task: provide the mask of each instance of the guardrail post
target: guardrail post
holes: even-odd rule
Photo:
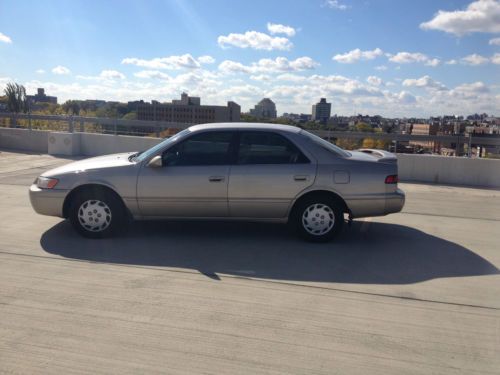
[[[472,133],[469,133],[468,151],[468,157],[471,158],[472,156]]]
[[[68,123],[68,131],[71,133],[75,132],[74,131],[73,116],[70,116]]]
[[[156,137],[158,137],[159,139],[160,135],[160,128],[159,124],[156,123],[155,126],[156,130],[155,134],[156,132]]]
[[[84,130],[84,122],[81,118],[79,126],[80,133],[81,131],[83,134]]]
[[[28,112],[28,128],[31,132],[32,128],[31,115],[31,112]]]
[[[116,119],[114,119],[113,124],[113,129],[114,135],[117,135],[117,126]]]

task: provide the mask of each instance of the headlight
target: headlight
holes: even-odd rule
[[[38,188],[47,189],[51,189],[55,187],[59,181],[58,179],[54,178],[42,177],[38,177],[35,182]]]

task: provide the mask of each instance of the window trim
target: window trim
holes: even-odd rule
[[[256,130],[251,129],[247,130],[238,130],[236,139],[232,140],[235,141],[235,148],[232,161],[234,165],[257,165],[261,166],[270,165],[304,165],[312,163],[311,158],[305,154],[303,150],[294,142],[290,139],[284,135],[278,132],[271,130]],[[280,137],[284,139],[288,142],[300,152],[306,161],[302,163],[261,163],[243,164],[238,162],[238,157],[240,149],[240,142],[242,133],[269,133]]]

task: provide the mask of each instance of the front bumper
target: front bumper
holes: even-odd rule
[[[385,214],[396,213],[401,211],[404,206],[405,200],[405,192],[398,188],[396,192],[389,194],[386,195],[385,204]]]
[[[54,189],[42,189],[38,188],[34,183],[30,188],[29,193],[30,201],[33,208],[38,214],[46,215],[51,216],[63,217],[63,207],[64,201],[69,191],[68,190]]]

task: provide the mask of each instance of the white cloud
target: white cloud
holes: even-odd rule
[[[440,60],[436,58],[430,58],[426,55],[422,53],[417,52],[413,53],[407,52],[398,52],[397,54],[393,55],[388,54],[390,62],[401,64],[416,63],[424,63],[425,65],[434,67],[440,64]]]
[[[447,90],[447,88],[441,83],[436,81],[429,76],[427,75],[417,79],[405,79],[402,83],[403,86],[412,87],[417,87],[438,90]]]
[[[285,57],[278,57],[274,60],[268,58],[262,59],[249,65],[245,65],[239,62],[228,60],[223,61],[219,66],[219,70],[225,73],[249,73],[253,74],[260,73],[272,73],[292,71],[296,71],[311,70],[320,65],[318,63],[309,57],[305,56],[293,60],[289,60]]]
[[[218,69],[223,72],[226,73],[252,73],[252,68],[248,66],[246,66],[239,62],[237,62],[230,60],[226,60],[219,64]]]
[[[97,81],[107,82],[108,84],[112,81],[118,80],[122,80],[126,79],[126,76],[120,72],[119,72],[115,70],[103,70],[99,75],[95,76],[93,76],[77,75],[76,78],[80,80]]]
[[[370,84],[374,86],[378,86],[382,85],[383,82],[382,79],[376,76],[371,76],[367,77],[366,81]]]
[[[431,58],[433,59],[428,59],[425,63],[425,65],[434,67],[439,65],[440,64],[440,60],[436,58]]]
[[[263,74],[259,75],[251,75],[250,78],[251,79],[256,81],[267,82],[271,80],[271,76]]]
[[[120,79],[124,79],[126,78],[124,74],[115,70],[104,70],[100,73],[100,77],[104,79],[109,79],[113,80]]]
[[[72,72],[67,68],[63,66],[59,65],[52,69],[52,73],[59,75],[68,75]]]
[[[462,84],[456,87],[452,90],[452,94],[457,94],[466,96],[482,94],[489,93],[490,89],[482,82],[478,81],[473,83],[467,84]]]
[[[125,101],[141,99],[148,100],[168,101],[178,97],[183,90],[201,98],[204,104],[225,105],[228,100],[233,100],[242,106],[244,111],[252,107],[263,97],[270,97],[276,102],[279,112],[309,113],[312,104],[322,97],[326,97],[332,104],[332,113],[347,115],[354,113],[378,114],[391,117],[422,117],[447,113],[463,114],[478,113],[497,113],[500,106],[500,95],[481,82],[464,83],[450,90],[439,90],[428,88],[423,84],[403,86],[405,91],[396,91],[389,81],[383,86],[374,86],[360,80],[338,75],[309,75],[286,72],[277,76],[260,73],[253,75],[258,80],[252,80],[253,84],[248,83],[244,80],[197,68],[174,76],[167,75],[164,71],[144,70],[129,78],[117,80],[91,80],[69,83],[59,83],[36,81],[23,82],[29,93],[35,91],[37,87],[45,87],[47,94],[58,96],[61,102],[70,99],[96,99]],[[417,96],[408,89],[414,87],[425,87]],[[8,82],[9,78],[0,78],[0,89],[4,82]],[[434,85],[427,80],[427,85]]]
[[[381,65],[376,67],[373,69],[380,71],[385,71],[389,68],[388,67],[384,65]]]
[[[494,64],[500,65],[500,53],[496,53],[492,56],[491,61]]]
[[[280,24],[267,23],[267,28],[270,34],[284,34],[290,37],[294,36],[296,34],[296,30],[293,27]]]
[[[216,60],[211,56],[207,55],[203,55],[205,56],[201,56],[198,58],[198,62],[202,64],[211,64],[215,63]]]
[[[283,73],[285,74],[277,75],[276,80],[281,81],[300,82],[304,82],[308,78],[300,75],[289,73]]]
[[[397,96],[398,102],[405,105],[417,103],[415,102],[417,101],[414,95],[406,91],[401,91]]]
[[[153,69],[166,69],[170,70],[187,69],[195,69],[200,68],[200,62],[195,59],[191,54],[183,54],[185,55],[175,56],[177,55],[171,56],[158,58],[154,58],[149,60],[136,58],[124,58],[121,63],[126,64],[135,65],[141,67]]]
[[[225,48],[229,46],[234,46],[240,48],[250,48],[258,50],[290,50],[293,45],[287,38],[281,37],[272,37],[263,33],[255,31],[248,31],[243,34],[231,33],[226,36],[218,36],[218,43],[220,47]]]
[[[500,32],[500,2],[496,0],[478,0],[469,4],[465,10],[445,11],[440,10],[431,20],[420,24],[420,27],[425,30],[439,30],[460,36],[474,32],[479,32],[496,33]]]
[[[134,73],[134,76],[140,78],[154,79],[167,80],[171,80],[172,78],[167,74],[163,72],[155,70],[145,70],[138,72]]]
[[[379,48],[372,50],[363,51],[358,48],[348,52],[344,54],[338,54],[332,57],[332,59],[340,63],[352,63],[356,62],[360,60],[372,60],[379,56],[383,55],[383,51]]]
[[[489,45],[495,45],[500,46],[500,37],[496,38],[494,38],[489,40]]]
[[[44,74],[45,72],[45,70],[43,69],[39,69],[35,71],[37,74]]]
[[[325,5],[331,8],[331,9],[344,10],[348,9],[350,7],[347,5],[342,3],[338,0],[326,0],[325,3]]]
[[[289,60],[284,57],[278,57],[274,60],[270,59],[263,59],[259,60],[258,65],[261,69],[268,71],[292,71],[311,70],[319,66],[319,63],[315,62],[312,58],[305,56],[304,57],[300,57],[294,60]]]
[[[450,65],[455,65],[459,62],[455,59],[451,59],[451,60],[446,61],[445,64]]]
[[[0,77],[0,91],[1,93],[4,89],[7,83],[11,81],[11,78],[7,77]]]
[[[465,57],[461,58],[461,62],[466,65],[472,65],[474,66],[481,65],[485,64],[489,62],[489,59],[483,56],[476,54],[472,54]]]
[[[0,42],[7,43],[7,44],[11,44],[12,42],[11,38],[4,34],[0,32]]]

